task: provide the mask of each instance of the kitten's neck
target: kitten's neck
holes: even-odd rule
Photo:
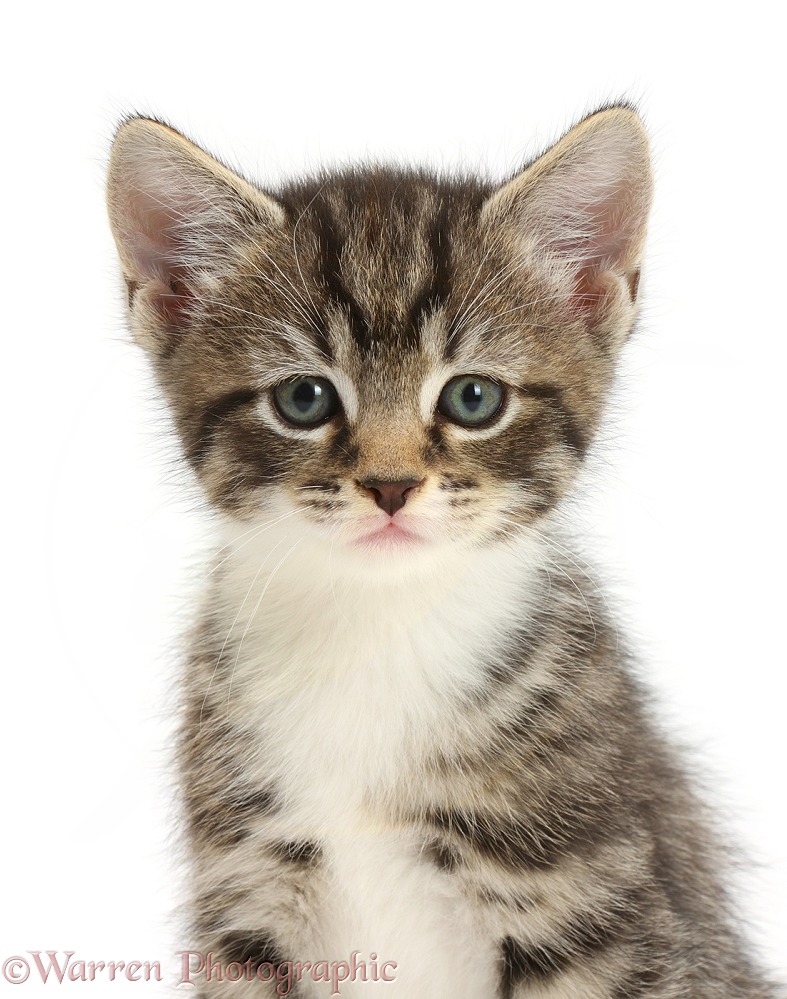
[[[271,697],[285,696],[294,682],[299,690],[305,673],[311,673],[318,684],[356,671],[363,681],[387,683],[392,674],[422,675],[429,687],[472,688],[483,684],[483,662],[500,655],[511,634],[525,626],[549,596],[549,582],[541,538],[525,537],[435,559],[434,564],[411,573],[351,573],[331,559],[329,546],[323,547],[302,536],[272,538],[269,533],[237,548],[217,573],[210,600],[212,612],[222,618],[227,648],[235,650],[235,675],[256,686],[267,686]]]

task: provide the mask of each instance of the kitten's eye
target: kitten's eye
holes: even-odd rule
[[[293,424],[304,427],[316,426],[328,420],[339,411],[339,401],[337,393],[332,384],[325,378],[307,376],[293,379],[278,384],[273,391],[273,397],[277,410],[284,419]]]
[[[488,378],[472,375],[462,375],[451,380],[444,387],[439,398],[437,408],[442,415],[461,426],[479,426],[491,420],[499,411],[503,401],[503,387]]]

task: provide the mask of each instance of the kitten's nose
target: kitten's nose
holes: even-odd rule
[[[358,486],[371,493],[377,505],[387,513],[392,516],[405,505],[408,495],[424,481],[412,479],[395,481],[377,480],[370,479],[363,481],[358,481]]]

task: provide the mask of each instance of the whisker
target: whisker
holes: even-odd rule
[[[284,539],[282,538],[273,547],[268,553],[258,568],[250,584],[231,625],[228,630],[221,648],[217,657],[215,665],[206,689],[200,711],[199,723],[201,728],[205,706],[213,683],[221,663],[226,647],[254,586],[261,572],[275,550],[283,543]]]
[[[588,619],[593,630],[594,642],[597,638],[597,632],[594,618],[584,593],[573,576],[543,551],[541,553],[542,557],[547,559],[572,585],[581,599],[586,611]],[[532,530],[529,525],[522,525],[515,521],[505,518],[501,518],[502,522],[510,525],[516,528],[518,534],[526,533]],[[534,530],[532,533],[536,534],[542,541],[550,545],[552,541],[539,532]],[[515,549],[511,549],[513,554],[521,558]]]
[[[296,241],[298,228],[302,220],[314,202],[322,193],[327,183],[323,183],[312,198],[300,213],[293,229],[292,239],[292,243],[296,266],[302,284],[312,306],[319,318],[319,312],[314,304],[312,297],[305,282],[300,263]]]
[[[501,283],[521,266],[518,260],[494,273],[480,289],[459,320],[453,330],[449,342],[462,332],[495,290],[499,287]]]
[[[227,689],[227,717],[229,720],[231,691],[235,672],[239,662],[244,642],[252,623],[258,612],[262,602],[276,574],[291,553],[300,543],[302,539],[298,539],[290,548],[275,566],[267,580],[251,614],[246,624],[235,658]]]
[[[457,308],[455,322],[461,322],[462,311],[466,301],[474,286],[485,262],[494,248],[494,245],[490,243],[481,260],[470,282],[463,298]],[[457,333],[454,329],[448,339],[449,344]]]
[[[285,520],[303,511],[299,507],[287,513],[254,529],[254,534],[236,548],[235,548],[218,563],[212,567],[208,573],[210,575],[219,568],[230,558],[268,530]],[[239,537],[243,537],[252,532],[245,532]],[[224,546],[224,548],[235,543],[233,541]]]

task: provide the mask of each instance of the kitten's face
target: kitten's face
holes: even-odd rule
[[[648,193],[641,127],[630,111],[615,109],[586,120],[539,161],[499,190],[474,182],[379,170],[341,174],[286,188],[274,199],[250,187],[177,135],[151,122],[133,120],[119,133],[110,174],[110,208],[129,287],[134,330],[150,351],[192,463],[214,505],[251,525],[281,518],[293,529],[366,564],[498,542],[550,511],[570,483],[596,426],[618,344],[631,326]],[[609,175],[601,183],[598,159],[608,145]]]

